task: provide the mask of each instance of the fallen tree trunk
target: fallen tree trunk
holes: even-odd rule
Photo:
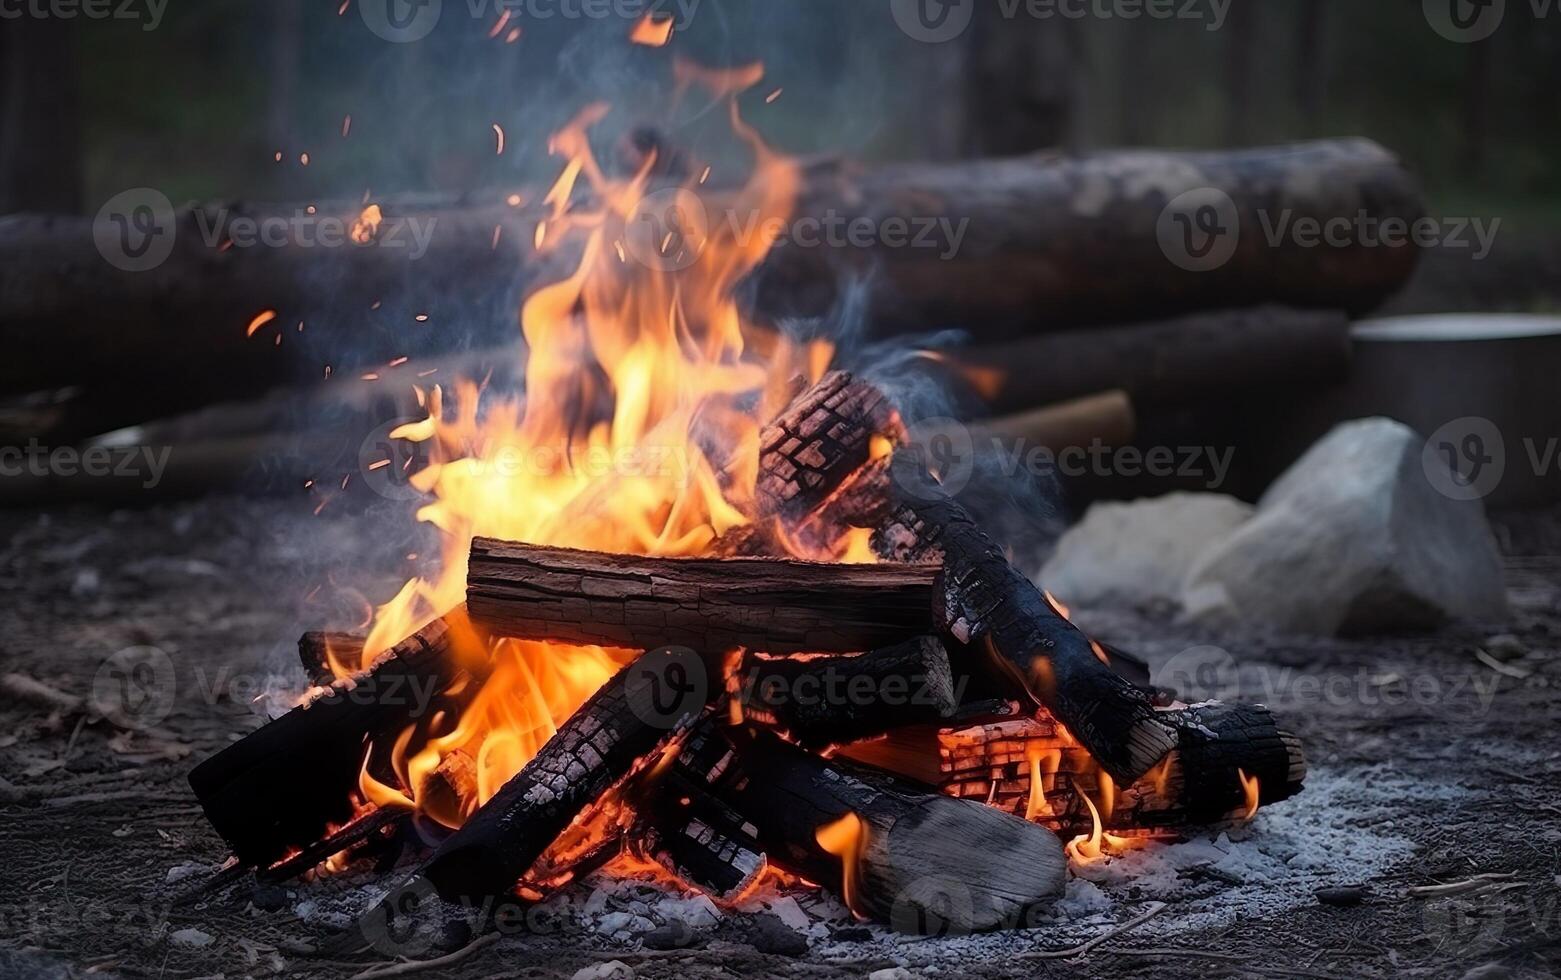
[[[835,301],[845,281],[866,284],[877,330],[957,326],[985,340],[1077,325],[1143,320],[1199,310],[1237,308],[1266,303],[1362,313],[1379,305],[1409,280],[1419,253],[1411,242],[1388,248],[1373,231],[1390,219],[1407,228],[1425,212],[1418,184],[1391,153],[1369,140],[1351,139],[1224,151],[1188,152],[1129,150],[1065,157],[1049,154],[958,163],[816,168],[808,174],[795,211],[801,216],[870,217],[882,234],[866,247],[811,248],[782,244],[757,272],[761,310],[815,315]],[[1351,229],[1339,247],[1319,245],[1285,231],[1310,220]],[[922,232],[922,246],[884,241],[891,218],[913,219],[911,233]]]
[[[581,551],[475,538],[471,546],[466,605],[474,621],[498,635],[639,649],[674,643],[715,651],[743,648],[773,652],[849,652],[889,645],[927,632],[935,567],[901,565],[839,565],[770,558],[654,558]]]
[[[1415,247],[1301,247],[1287,240],[1270,245],[1265,232],[1282,220],[1414,220],[1424,210],[1415,184],[1393,156],[1368,141],[1350,140],[1227,152],[1108,152],[1077,158],[1042,156],[936,165],[808,168],[793,228],[844,226],[865,217],[879,233],[864,247],[779,246],[757,274],[757,314],[765,319],[827,310],[846,280],[861,281],[871,268],[873,328],[879,333],[956,325],[988,339],[1034,331],[1268,302],[1311,308],[1369,310],[1398,289],[1415,265]],[[448,350],[458,337],[478,345],[507,339],[522,292],[568,274],[571,249],[541,256],[530,247],[544,208],[466,201],[383,203],[383,230],[368,244],[326,248],[290,232],[281,246],[227,247],[225,230],[233,217],[352,222],[360,208],[326,204],[317,209],[207,205],[168,218],[169,257],[146,272],[123,271],[99,253],[91,219],[23,215],[0,220],[0,343],[12,356],[0,365],[0,396],[78,385],[100,410],[117,395],[135,394],[136,421],[317,376],[325,363],[345,370]],[[1240,239],[1228,262],[1212,272],[1184,272],[1161,251],[1159,224],[1168,199],[1201,187],[1229,195]],[[262,310],[276,310],[276,320],[252,339],[244,328]],[[416,323],[416,313],[465,326],[458,333]],[[721,215],[722,198],[712,194],[706,210]]]
[[[1142,411],[1203,405],[1276,388],[1327,387],[1347,378],[1350,360],[1349,318],[1341,312],[1265,306],[1244,310],[1196,313],[1173,319],[1041,335],[1007,343],[973,347],[949,353],[953,364],[982,372],[989,380],[981,394],[994,416],[1122,389]]]
[[[690,736],[674,771],[699,784],[755,827],[755,838],[776,866],[834,890],[856,914],[914,933],[966,933],[1002,927],[1025,927],[1027,914],[1061,894],[1067,866],[1059,840],[1047,830],[980,804],[955,800],[881,770],[837,760],[826,760],[763,732],[736,730],[726,734],[706,725]]]

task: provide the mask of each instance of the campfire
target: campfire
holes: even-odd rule
[[[296,708],[200,764],[189,777],[207,816],[243,866],[270,880],[333,871],[394,841],[423,851],[416,869],[376,911],[386,928],[444,907],[492,908],[493,899],[536,902],[591,872],[663,875],[730,905],[768,881],[835,892],[855,916],[912,931],[982,930],[1020,925],[1062,891],[1068,867],[1206,825],[1239,822],[1298,791],[1306,771],[1300,744],[1260,705],[1182,702],[1150,685],[1141,661],[1090,639],[1009,560],[927,463],[890,395],[866,378],[829,367],[834,351],[745,319],[736,287],[764,259],[800,185],[798,164],[771,151],[738,115],[736,95],[760,81],[758,68],[716,72],[678,63],[678,84],[722,99],[753,164],[744,184],[716,195],[703,168],[669,168],[653,148],[625,178],[597,162],[587,136],[608,109],[590,106],[549,143],[565,163],[534,236],[538,252],[580,258],[569,274],[529,296],[520,315],[528,350],[524,400],[499,399],[475,382],[417,390],[428,416],[393,433],[427,450],[410,481],[428,496],[417,516],[443,532],[443,568],[435,580],[414,579],[377,612],[367,633],[309,632],[299,644],[310,691]],[[694,220],[696,208],[746,216],[742,222]]]

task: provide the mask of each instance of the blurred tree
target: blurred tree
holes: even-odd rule
[[[1006,17],[998,4],[977,4],[966,38],[963,151],[970,156],[1015,154],[1073,145],[1076,102],[1079,94],[1081,48],[1077,22],[1024,16]]]
[[[1327,0],[1300,0],[1297,12],[1294,98],[1301,119],[1309,131],[1317,129],[1328,87],[1328,69],[1326,43],[1327,18]]]
[[[24,210],[72,213],[82,210],[82,165],[78,127],[78,82],[76,69],[74,21],[65,18],[24,16],[6,19],[0,32],[0,214]]]

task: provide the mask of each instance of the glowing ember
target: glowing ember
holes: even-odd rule
[[[673,29],[673,21],[669,18],[658,18],[653,14],[648,13],[637,22],[631,32],[630,39],[633,43],[654,47],[664,46],[669,42]]]

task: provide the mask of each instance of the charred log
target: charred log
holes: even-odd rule
[[[780,728],[805,745],[819,747],[870,737],[900,726],[949,718],[959,706],[956,682],[943,644],[934,637],[923,637],[857,656],[799,659],[767,658],[751,654],[743,660],[738,695],[745,719],[762,721]]]
[[[942,556],[933,618],[955,641],[986,653],[991,668],[1059,719],[1120,784],[1134,783],[1176,746],[1175,732],[1157,715],[1148,695],[1112,670],[1084,634],[1067,621],[1026,577],[1016,570],[967,513],[930,480],[912,455],[900,454],[895,461],[896,519],[880,534],[879,542],[921,556],[934,551]]]
[[[388,741],[410,725],[426,725],[449,705],[441,696],[465,672],[451,654],[453,630],[468,629],[459,610],[428,625],[382,654],[368,670],[330,684],[301,706],[276,719],[196,766],[188,779],[208,819],[244,862],[264,867],[284,857],[290,849],[306,847],[353,818],[352,793],[365,762],[365,741]]]
[[[637,828],[637,849],[685,881],[692,883],[719,902],[735,902],[760,879],[769,863],[756,837],[756,827],[679,772],[671,772],[662,778]]]
[[[737,730],[727,734],[705,725],[692,736],[679,757],[676,771],[697,782],[752,824],[769,860],[779,867],[835,890],[856,913],[909,932],[960,933],[1025,924],[1026,915],[1061,893],[1066,866],[1059,840],[1045,829],[976,803],[950,799],[924,786],[866,766],[818,757],[765,732]]]

